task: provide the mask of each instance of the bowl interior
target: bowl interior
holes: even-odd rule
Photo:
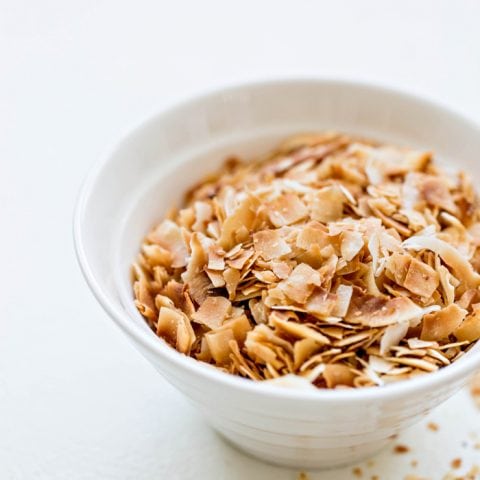
[[[142,238],[162,217],[169,208],[180,204],[184,193],[191,185],[216,168],[231,154],[248,159],[268,151],[280,140],[289,135],[308,131],[337,130],[368,136],[378,140],[433,150],[441,161],[466,170],[480,180],[476,157],[480,151],[480,136],[476,126],[449,111],[425,101],[389,90],[349,83],[303,80],[247,85],[213,93],[186,103],[159,115],[142,125],[125,138],[93,174],[85,187],[78,214],[79,235],[88,269],[100,292],[117,310],[128,314],[123,317],[147,336],[155,337],[133,305],[130,279],[130,266],[138,251]]]

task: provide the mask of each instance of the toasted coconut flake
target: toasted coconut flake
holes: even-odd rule
[[[291,249],[287,243],[280,234],[279,230],[263,230],[253,234],[253,243],[255,251],[262,258],[267,261],[279,258],[291,252]]]
[[[271,268],[274,274],[280,279],[287,279],[290,274],[292,270],[289,264],[285,262],[271,262]]]
[[[337,303],[337,296],[326,291],[321,289],[317,289],[310,297],[307,302],[305,306],[305,311],[311,314],[320,318],[328,318],[332,315],[334,310]]]
[[[312,292],[315,285],[319,286],[321,284],[320,273],[305,263],[301,263],[295,267],[295,268],[288,278],[280,283],[279,287],[289,298],[298,303],[301,304],[305,303]]]
[[[225,268],[225,263],[224,258],[225,252],[221,249],[212,244],[208,250],[208,269],[210,270],[223,271]]]
[[[325,187],[316,192],[313,196],[310,213],[313,220],[325,223],[341,219],[343,211],[343,206],[346,199],[343,191],[336,185],[333,186]]]
[[[299,369],[302,364],[316,352],[319,348],[319,343],[315,339],[311,338],[303,338],[303,339],[296,341],[294,345],[294,368]]]
[[[194,204],[195,219],[196,218],[195,222],[192,226],[192,231],[203,231],[208,223],[212,218],[213,210],[210,204],[206,202],[197,201]]]
[[[426,298],[430,297],[437,288],[439,284],[439,277],[436,271],[431,267],[423,262],[413,258],[410,263],[402,286],[413,293]]]
[[[276,227],[281,227],[286,225],[290,225],[299,221],[306,217],[308,214],[308,210],[304,203],[294,194],[284,194],[272,202],[269,203],[267,212],[271,222]]]
[[[229,268],[224,271],[223,276],[226,283],[226,287],[229,295],[229,300],[233,300],[235,297],[237,287],[240,280],[240,272],[233,268]]]
[[[397,357],[391,358],[393,357],[388,357],[387,359],[399,364],[414,367],[428,372],[432,372],[438,370],[438,366],[428,361],[416,358],[407,358],[403,357],[399,358]]]
[[[325,345],[329,344],[330,340],[324,335],[309,327],[305,325],[293,322],[282,320],[273,316],[272,325],[274,326],[280,331],[293,336],[297,338],[309,338],[320,344]]]
[[[358,323],[372,327],[378,327],[385,326],[402,322],[408,322],[412,320],[417,319],[423,315],[423,310],[408,298],[404,297],[400,297],[389,299],[368,296],[361,300],[361,304],[350,310],[348,317],[354,320]]]
[[[360,251],[364,245],[364,241],[362,235],[358,232],[352,232],[346,231],[342,233],[341,248],[341,254],[344,260],[351,261]]]
[[[320,248],[323,248],[331,244],[331,240],[325,227],[321,223],[317,222],[310,222],[304,226],[299,233],[296,240],[296,246],[305,250],[309,250],[312,245],[319,245]]]
[[[252,256],[254,253],[253,249],[244,249],[246,250],[241,250],[235,257],[228,260],[227,259],[227,264],[231,267],[240,270],[245,267],[245,266],[248,261]]]
[[[226,321],[224,323],[222,327],[223,328],[232,330],[236,341],[241,346],[243,346],[248,332],[252,330],[252,327],[246,315],[242,314],[241,315]]]
[[[409,238],[403,242],[403,246],[408,249],[417,250],[427,249],[432,251],[439,255],[445,263],[457,273],[459,277],[463,278],[468,285],[474,287],[480,285],[480,275],[474,271],[472,265],[463,257],[462,257],[454,247],[444,241],[434,237],[435,236],[425,236],[419,235]]]
[[[217,365],[222,365],[229,364],[231,361],[230,356],[232,352],[230,342],[234,340],[234,334],[232,330],[227,328],[209,332],[205,334],[205,336],[208,346],[210,352],[214,360]]]
[[[423,319],[422,330],[420,339],[428,341],[438,341],[446,338],[460,326],[467,313],[467,311],[459,307],[455,304],[452,304],[439,311],[426,315]]]
[[[171,266],[174,268],[184,267],[187,263],[187,258],[188,254],[187,247],[183,238],[182,231],[180,227],[177,224],[170,220],[164,220],[161,224],[156,227],[147,238],[151,242],[159,245],[169,251],[172,257],[172,262]]]
[[[146,280],[142,279],[143,280],[136,281],[133,286],[135,298],[135,304],[137,308],[143,316],[147,318],[151,322],[155,322],[157,315],[157,313],[154,300],[149,290]]]
[[[409,348],[413,350],[417,349],[432,348],[438,348],[439,346],[437,342],[435,341],[429,341],[421,340],[417,338],[410,338],[407,340],[408,346]]]
[[[346,285],[340,284],[335,292],[336,298],[336,303],[331,312],[331,315],[335,317],[345,317],[348,311],[353,292],[353,287],[350,285]]]
[[[207,326],[213,330],[220,327],[230,312],[232,308],[231,302],[224,297],[218,296],[215,297],[207,297],[198,310],[192,316],[193,321]]]
[[[152,267],[156,266],[160,266],[169,267],[172,265],[173,257],[170,251],[164,248],[159,245],[153,244],[144,244],[142,247],[143,254],[144,254],[148,262]]]
[[[256,212],[257,202],[253,197],[247,196],[226,218],[221,229],[221,235],[219,239],[219,245],[224,249],[230,249],[237,243],[241,242],[247,238],[249,229],[252,227],[256,217]]]
[[[190,280],[187,285],[192,299],[198,304],[201,305],[208,295],[210,287],[213,287],[207,276],[204,273],[200,273]]]
[[[326,364],[323,372],[323,376],[326,382],[328,388],[334,388],[341,385],[353,386],[353,381],[356,375],[347,366],[340,364]]]
[[[205,272],[208,277],[214,288],[219,288],[225,286],[225,280],[222,273],[220,271],[210,270],[206,269]]]
[[[480,204],[471,183],[464,174],[454,175],[434,166],[432,154],[384,145],[338,134],[317,134],[300,137],[266,159],[248,164],[237,159],[227,161],[224,168],[189,190],[181,210],[172,209],[161,224],[147,236],[132,270],[135,304],[152,329],[178,350],[227,372],[254,380],[282,381],[286,377],[304,388],[358,388],[387,384],[433,371],[461,358],[480,336],[480,273]]]
[[[370,355],[369,360],[369,367],[375,372],[384,374],[390,372],[394,367],[392,363],[384,359],[384,358],[373,355]]]
[[[458,341],[464,341],[473,342],[480,339],[480,311],[478,303],[473,313],[465,318],[458,328],[455,329],[454,334]]]
[[[445,181],[440,178],[431,176],[424,176],[420,182],[419,189],[420,193],[428,204],[434,207],[438,207],[452,213],[456,213],[456,206],[449,191],[448,186]]]
[[[389,326],[385,329],[380,342],[380,354],[385,355],[389,352],[391,348],[399,344],[402,339],[404,338],[408,331],[409,326],[409,322],[400,322]]]
[[[179,351],[188,355],[195,340],[195,335],[188,319],[183,313],[178,310],[165,307],[160,308],[157,326],[157,335],[163,337]]]

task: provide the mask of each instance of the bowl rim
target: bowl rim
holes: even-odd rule
[[[480,351],[474,352],[460,361],[430,373],[384,386],[337,390],[321,389],[291,389],[263,382],[257,382],[224,372],[212,366],[180,353],[164,341],[137,326],[132,322],[128,313],[115,305],[96,279],[90,264],[85,248],[83,236],[83,227],[88,200],[101,173],[112,163],[116,154],[128,140],[133,139],[138,133],[179,109],[223,95],[245,90],[275,86],[340,86],[347,89],[361,90],[389,95],[446,114],[456,121],[480,132],[480,125],[440,102],[396,88],[373,82],[315,76],[283,76],[278,78],[236,82],[206,89],[202,92],[173,102],[127,129],[113,145],[106,149],[87,174],[78,194],[73,217],[73,238],[77,260],[84,277],[95,298],[123,332],[141,345],[152,355],[161,357],[170,364],[204,381],[213,382],[219,386],[241,390],[245,393],[270,398],[313,402],[332,401],[339,402],[391,400],[399,396],[409,395],[419,391],[431,390],[459,379],[467,380],[474,370],[480,367]]]

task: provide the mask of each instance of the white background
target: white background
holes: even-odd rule
[[[224,444],[205,424],[196,411],[137,354],[96,303],[82,279],[74,257],[71,232],[72,209],[81,182],[93,162],[132,125],[161,108],[203,90],[243,80],[285,75],[316,75],[361,79],[396,86],[436,99],[480,121],[480,2],[476,1],[289,1],[146,1],[86,0],[70,1],[0,0],[0,479],[196,479],[297,479],[298,472],[261,464]],[[480,452],[471,446],[480,439],[480,414],[465,391],[433,413],[441,431],[434,433],[426,428],[427,419],[399,440],[412,448],[407,455],[393,455],[389,450],[374,459],[374,465],[361,464],[363,478],[400,479],[413,471],[439,480],[448,471],[451,459],[461,456],[465,469],[480,463]],[[309,474],[310,479],[355,479],[350,467],[333,472]],[[415,468],[410,465],[412,458],[420,462]]]

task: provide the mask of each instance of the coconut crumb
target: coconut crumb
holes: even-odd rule
[[[460,458],[456,458],[452,460],[450,464],[453,469],[457,469],[461,468],[462,464],[462,459]]]
[[[432,431],[437,432],[439,429],[439,425],[437,423],[433,422],[429,422],[427,425],[427,428]]]
[[[394,447],[394,453],[397,454],[405,454],[409,452],[410,450],[411,449],[407,446],[402,444],[399,444]]]
[[[354,474],[357,478],[361,478],[363,476],[363,472],[361,468],[360,467],[356,467],[352,469],[353,476]]]

